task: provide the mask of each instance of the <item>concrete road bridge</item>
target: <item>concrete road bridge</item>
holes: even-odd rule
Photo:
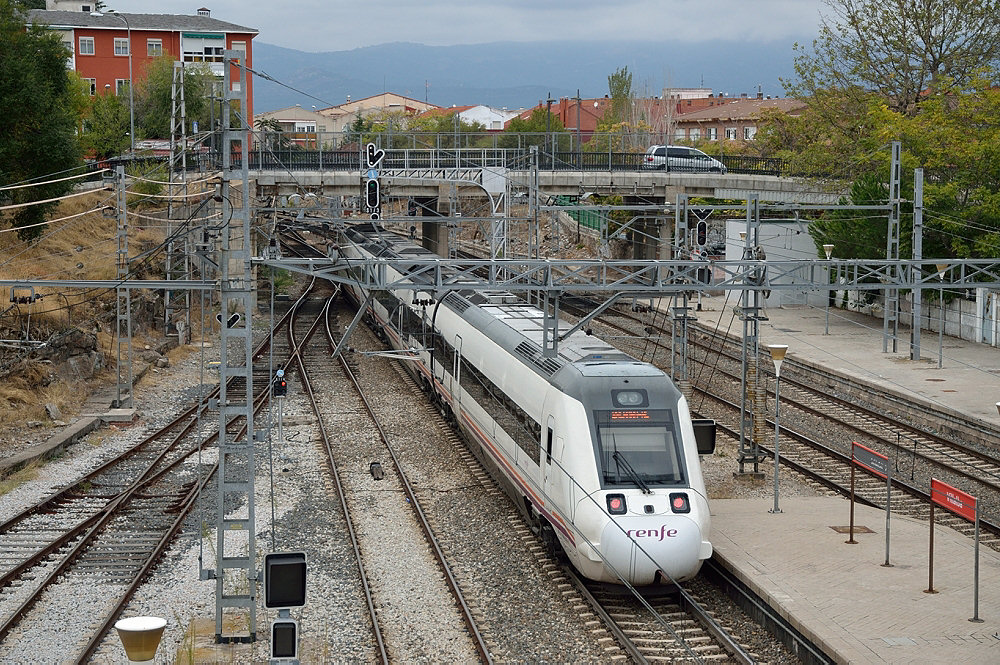
[[[756,197],[761,203],[836,204],[848,184],[781,175],[781,161],[756,158],[732,158],[725,160],[727,172],[645,170],[642,153],[543,153],[521,149],[447,149],[386,150],[376,170],[368,169],[360,151],[274,150],[252,152],[249,156],[249,174],[255,195],[281,202],[294,194],[313,194],[321,200],[360,196],[366,180],[377,176],[383,201],[407,201],[416,215],[425,247],[444,256],[448,256],[448,228],[438,220],[426,224],[427,217],[449,217],[462,210],[468,199],[489,199],[490,207],[481,217],[506,218],[513,204],[535,202],[543,208],[561,196],[575,201],[590,195],[620,195],[624,206],[653,210],[671,205],[679,195],[743,201]],[[650,218],[636,222],[635,258],[659,258],[659,248],[669,244],[669,229]]]
[[[540,154],[520,149],[388,149],[378,171],[383,192],[390,197],[437,198],[443,188],[451,188],[453,183],[464,183],[496,195],[525,195],[536,186],[542,196],[580,196],[589,192],[636,197],[653,204],[673,201],[678,194],[726,199],[746,199],[755,194],[763,202],[836,204],[849,183],[822,181],[782,175],[782,160],[735,156],[724,158],[728,173],[650,170],[642,169],[642,153],[568,153]],[[306,191],[329,196],[358,196],[361,179],[365,177],[360,151],[271,150],[251,152],[248,168],[260,194],[285,195]]]

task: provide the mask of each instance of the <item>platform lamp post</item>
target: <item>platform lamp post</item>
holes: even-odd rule
[[[767,346],[775,366],[776,383],[775,384],[775,414],[774,421],[775,427],[774,450],[774,502],[773,509],[768,512],[776,514],[782,512],[779,507],[779,419],[780,379],[780,368],[788,349],[788,345],[778,344]]]
[[[134,111],[133,77],[132,62],[132,45],[130,25],[127,19],[121,14],[113,10],[107,10],[106,13],[124,22],[127,31],[128,51],[129,85],[129,102],[130,124],[130,158],[135,158],[135,134]],[[95,17],[103,17],[105,12],[94,11],[89,14]]]
[[[943,368],[943,338],[945,323],[945,316],[943,296],[944,286],[944,278],[948,268],[948,264],[936,264],[940,281],[939,290],[939,357],[938,368]]]
[[[826,321],[824,334],[829,334],[829,311],[831,295],[829,288],[826,295],[825,317]],[[823,247],[827,260],[830,261],[831,259],[834,246],[833,244],[824,244]],[[829,285],[830,270],[828,266],[827,280]]]

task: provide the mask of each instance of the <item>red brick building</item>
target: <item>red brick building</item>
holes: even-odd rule
[[[800,114],[807,105],[803,102],[794,99],[757,97],[756,99],[742,98],[725,104],[680,115],[674,121],[673,141],[684,141],[713,140],[749,141],[754,140],[762,113],[771,110],[794,116]]]
[[[68,67],[90,82],[91,96],[107,91],[127,94],[129,79],[129,56],[131,52],[133,82],[136,86],[144,78],[146,66],[155,58],[166,55],[187,63],[205,63],[220,78],[224,75],[222,60],[224,49],[245,51],[247,65],[252,67],[252,39],[258,34],[257,30],[212,18],[208,9],[201,8],[196,15],[140,14],[102,12],[101,16],[78,10],[33,10],[28,13],[32,22],[46,24],[62,35],[62,41],[72,52]],[[249,117],[253,114],[252,102],[253,98],[252,76],[248,72],[246,89]],[[235,67],[231,75],[236,86],[239,74]],[[79,5],[88,9],[91,5]]]

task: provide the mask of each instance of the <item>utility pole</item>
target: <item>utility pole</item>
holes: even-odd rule
[[[890,212],[888,218],[886,261],[890,263],[886,268],[886,279],[893,278],[900,282],[902,275],[902,266],[891,264],[899,260],[901,194],[900,190],[901,170],[901,141],[893,141],[891,145],[892,156],[890,170],[890,191],[889,196]],[[897,352],[899,307],[899,290],[895,288],[887,288],[884,292],[883,327],[883,353],[888,352],[888,339],[892,338],[892,353]]]
[[[117,274],[118,286],[116,290],[117,389],[115,408],[131,407],[133,403],[132,330],[130,291],[126,285],[129,275],[126,186],[124,165],[118,165],[116,174],[117,188],[116,187],[118,216],[116,233],[117,247]]]
[[[223,168],[221,187],[225,225],[221,230],[220,275],[221,290],[219,383],[218,482],[216,526],[216,569],[202,572],[202,576],[216,581],[216,643],[253,642],[256,638],[256,594],[257,584],[254,494],[254,445],[257,435],[254,425],[253,357],[251,317],[254,307],[248,161],[247,72],[244,51],[228,50],[224,51],[224,78],[222,116],[223,134],[222,148]],[[247,620],[228,623],[236,633],[245,627],[248,634],[223,635],[225,609],[240,611]],[[233,100],[238,103],[238,127],[234,129],[230,120]],[[235,420],[247,423],[241,431],[235,431],[228,425]],[[233,68],[239,72],[239,86],[233,86]],[[234,150],[239,152],[240,165],[233,169]]]
[[[581,131],[580,123],[581,125],[581,102],[580,89],[578,89],[576,97],[574,99],[576,103],[576,134],[577,156],[577,168],[582,170],[582,154]]]
[[[923,168],[914,169],[914,193],[913,216],[912,251],[913,260],[917,262],[912,268],[911,279],[916,285],[922,275],[919,263],[922,258],[923,197]],[[921,328],[922,288],[914,288],[912,292],[911,337],[911,348],[910,359],[916,361],[920,361]]]
[[[551,93],[549,93],[546,102],[546,123],[545,146],[545,150],[550,156],[550,163],[553,161],[551,156],[554,151],[550,145],[550,132],[551,106],[555,100],[551,97]]]

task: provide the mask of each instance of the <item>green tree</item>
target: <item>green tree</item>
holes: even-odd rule
[[[416,147],[433,147],[450,148],[455,147],[456,139],[460,147],[475,147],[476,140],[470,140],[470,135],[485,135],[485,127],[480,123],[463,121],[455,112],[415,116],[411,118],[407,127],[409,132],[414,132],[421,136],[423,144]],[[476,139],[481,137],[472,137]]]
[[[8,0],[0,0],[0,131],[0,185],[47,179],[46,175],[59,174],[80,165],[80,150],[76,135],[79,119],[74,110],[74,97],[79,91],[73,89],[65,66],[70,52],[61,44],[61,38],[43,26],[33,24],[26,27],[26,15],[18,4]],[[74,185],[71,181],[18,189],[0,190],[0,203],[15,204],[54,198],[66,193]],[[10,214],[13,227],[27,227],[42,221],[55,204],[41,204],[17,209]],[[21,228],[19,235],[23,240],[40,236],[41,228]]]
[[[851,97],[874,92],[893,110],[914,114],[921,95],[929,89],[944,93],[962,90],[979,75],[982,67],[997,63],[1000,58],[1000,0],[825,0],[832,13],[822,19],[819,36],[813,43],[811,52],[797,45],[795,69],[798,80],[789,87],[793,95],[819,103],[832,91]]]
[[[171,134],[172,92],[174,69],[174,59],[167,54],[150,62],[143,73],[139,75],[134,97],[137,138],[156,139],[169,139]],[[192,122],[197,121],[201,127],[209,127],[211,116],[210,98],[215,77],[206,65],[187,64],[184,69],[184,92],[186,119],[190,128]]]
[[[632,76],[627,66],[617,70],[608,77],[609,94],[611,99],[611,106],[602,119],[602,123],[609,127],[621,123],[627,123],[632,121],[632,104],[634,97],[632,86]]]
[[[772,145],[784,145],[779,154],[816,174],[825,174],[829,183],[848,177],[852,182],[850,204],[888,203],[889,143],[898,139],[902,145],[902,197],[906,201],[912,200],[913,168],[925,169],[923,256],[946,258],[995,257],[1000,247],[1000,123],[1000,91],[992,78],[980,78],[969,82],[967,91],[924,95],[913,114],[893,110],[872,95],[854,119],[854,139],[824,122],[824,116],[811,108],[799,118],[772,119],[758,137]],[[871,217],[868,213],[851,211],[841,214],[828,214],[810,228],[821,256],[821,244],[831,241],[837,248],[837,255],[848,258],[877,258],[885,256],[886,215]],[[908,220],[904,215],[901,227],[901,256],[909,255]]]
[[[586,150],[596,152],[634,152],[644,150],[651,139],[652,127],[644,118],[640,120],[635,112],[635,96],[632,86],[632,76],[627,66],[618,69],[608,77],[609,94],[611,101],[610,106],[598,123],[596,129],[597,135],[587,143]]]
[[[532,110],[530,117],[526,119],[519,116],[512,119],[498,140],[498,146],[502,148],[512,148],[544,145],[546,138],[546,128],[547,128],[557,151],[565,151],[570,149],[571,141],[571,135],[567,132],[558,116],[549,113],[548,109],[540,107]]]
[[[124,96],[107,91],[94,97],[90,105],[89,111],[84,120],[84,130],[81,136],[81,143],[85,151],[100,160],[121,155],[130,149],[131,143],[129,136],[130,122],[128,99]]]

